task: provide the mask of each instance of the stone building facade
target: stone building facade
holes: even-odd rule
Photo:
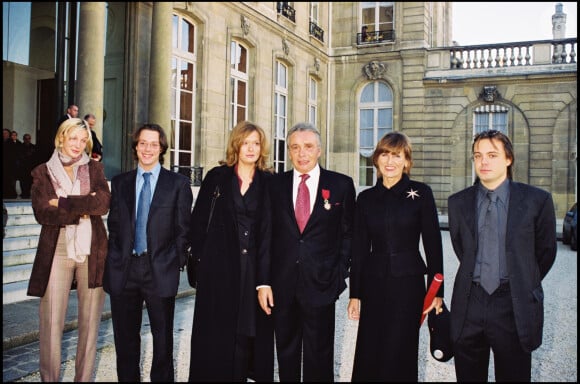
[[[577,88],[576,39],[562,39],[565,16],[556,6],[555,21],[558,27],[553,40],[525,42],[501,42],[485,46],[460,47],[454,44],[451,33],[452,2],[112,2],[84,2],[62,10],[62,3],[32,3],[30,47],[57,51],[55,63],[42,61],[39,53],[28,66],[4,59],[4,127],[28,127],[36,142],[55,133],[54,123],[71,101],[78,104],[82,113],[92,111],[98,116],[97,130],[104,144],[107,177],[134,167],[129,147],[129,132],[145,122],[158,122],[169,131],[172,146],[164,165],[170,168],[212,168],[224,156],[228,133],[242,117],[256,122],[267,131],[272,147],[271,163],[280,171],[290,166],[284,146],[285,133],[295,122],[311,120],[320,128],[323,141],[322,166],[351,175],[360,191],[374,183],[376,175],[368,161],[369,150],[383,133],[392,130],[405,132],[413,141],[414,165],[411,176],[432,186],[440,214],[447,214],[447,196],[473,183],[473,169],[469,156],[472,137],[486,117],[501,115],[500,127],[512,138],[516,150],[515,179],[544,188],[553,194],[558,218],[562,217],[577,195]],[[59,61],[59,23],[45,20],[66,11],[78,16],[78,29],[70,36],[80,44],[70,51],[78,57],[76,71],[67,77],[67,64]],[[53,95],[43,89],[55,90]]]

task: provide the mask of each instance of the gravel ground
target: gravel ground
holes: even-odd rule
[[[558,243],[558,253],[555,264],[543,283],[545,294],[545,319],[543,345],[532,354],[532,382],[577,382],[577,253],[570,250],[569,246]],[[337,320],[336,326],[335,369],[335,382],[350,382],[358,322],[347,320],[346,309],[348,297],[347,289],[336,304]],[[181,382],[187,381],[189,361],[189,346],[193,311],[194,295],[177,300],[175,327],[175,357],[176,381]],[[425,322],[421,328],[419,354],[419,382],[455,382],[454,359],[442,364],[432,358],[429,352],[429,337]],[[117,381],[114,345],[112,339],[106,341],[103,347],[98,351],[95,378],[96,382],[108,382]],[[450,303],[451,293],[456,270],[458,265],[452,249],[447,231],[441,231],[444,239],[446,302]],[[148,383],[151,361],[152,341],[147,328],[142,339],[142,351],[143,381]],[[62,382],[72,382],[74,375],[74,360],[69,360],[62,365]],[[40,382],[39,373],[23,377],[19,382]],[[493,358],[490,366],[489,381],[494,381]],[[102,327],[112,327],[111,320],[102,322]],[[147,316],[144,316],[144,324],[148,324]],[[279,381],[276,372],[274,381]]]

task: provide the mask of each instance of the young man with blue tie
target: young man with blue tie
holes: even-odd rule
[[[189,238],[191,211],[193,198],[189,178],[161,167],[164,155],[169,147],[163,128],[156,124],[145,124],[134,133],[132,144],[133,155],[138,162],[137,169],[115,176],[111,183],[111,204],[108,218],[109,242],[104,279],[104,288],[110,297],[115,346],[117,358],[117,375],[120,382],[141,382],[140,362],[141,356],[140,336],[142,321],[143,304],[145,302],[153,337],[153,357],[150,378],[152,382],[174,382],[173,349],[173,331],[175,300],[179,285],[181,268],[185,266],[187,253],[190,246]]]

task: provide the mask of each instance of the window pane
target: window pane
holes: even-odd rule
[[[182,61],[181,66],[181,84],[180,86],[182,89],[193,90],[193,64],[185,61]]]
[[[181,50],[186,52],[193,53],[194,51],[193,38],[194,40],[194,29],[192,24],[185,20],[183,20],[182,25],[182,45]]]
[[[180,119],[191,121],[192,119],[192,111],[193,107],[192,103],[193,99],[193,94],[190,92],[186,92],[182,91],[181,93],[180,91]]]
[[[368,129],[373,127],[373,111],[371,110],[361,110],[360,115],[361,120],[360,123],[361,129]]]
[[[191,123],[187,122],[180,122],[179,150],[183,150],[188,151],[192,149],[191,147],[192,137],[192,127]],[[183,165],[182,163],[179,164]]]
[[[374,87],[373,83],[366,85],[361,94],[361,98],[360,102],[363,103],[369,103],[374,101]]]
[[[385,83],[379,82],[378,83],[378,94],[379,102],[392,102],[393,98],[391,89]]]
[[[238,81],[237,101],[237,104],[246,106],[246,83],[242,81]]]
[[[177,49],[178,43],[178,25],[179,19],[177,15],[173,15],[172,20],[172,47],[175,49]]]
[[[247,51],[244,47],[240,46],[239,47],[239,56],[238,71],[245,73],[247,72]]]

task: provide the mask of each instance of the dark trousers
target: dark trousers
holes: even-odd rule
[[[173,349],[173,332],[175,297],[158,297],[153,292],[154,284],[152,278],[149,256],[145,255],[140,257],[132,257],[127,284],[122,294],[110,297],[115,346],[117,358],[117,373],[119,382],[141,382],[140,368],[141,334],[143,304],[145,301],[153,340],[153,356],[150,377],[151,382],[174,382]]]
[[[276,306],[273,313],[274,317],[275,337],[279,371],[280,382],[334,382],[334,351],[335,317],[335,304],[318,307],[307,307],[295,300],[290,306]],[[303,378],[301,381],[301,362],[303,366]]]
[[[510,292],[509,283],[502,284],[492,295],[488,295],[479,284],[474,283],[468,303],[467,313],[463,329],[460,337],[454,345],[455,370],[458,382],[487,382],[490,354],[490,350],[494,352],[495,382],[511,381],[526,382],[531,381],[531,353],[524,351],[520,344],[516,329]]]

